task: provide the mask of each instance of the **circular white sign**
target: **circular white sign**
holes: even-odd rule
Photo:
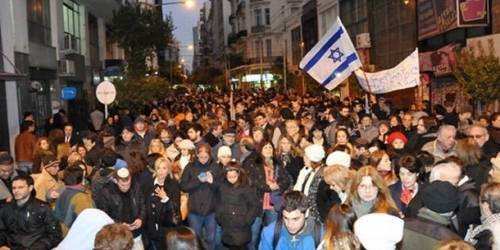
[[[114,85],[110,82],[106,80],[105,80],[98,85],[96,89],[96,96],[99,102],[103,104],[108,105],[112,103],[115,100],[116,96],[116,89]]]

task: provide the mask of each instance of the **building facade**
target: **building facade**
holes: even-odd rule
[[[12,149],[14,139],[19,130],[19,125],[23,112],[33,112],[39,129],[43,132],[43,127],[53,112],[61,108],[67,109],[70,119],[77,127],[81,126],[86,129],[86,108],[91,105],[95,85],[101,82],[105,59],[123,59],[123,53],[114,45],[106,42],[106,23],[111,20],[113,10],[119,8],[122,2],[117,0],[95,0],[82,2],[74,0],[9,0],[0,2],[0,29],[2,60],[1,69],[2,73],[0,90],[1,100],[5,103],[3,113],[7,119],[2,119],[7,130],[1,130],[2,151]],[[61,89],[69,86],[77,88],[77,95],[75,99],[66,101],[61,98]]]

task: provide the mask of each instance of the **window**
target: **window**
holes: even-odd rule
[[[28,32],[29,40],[35,42],[47,45],[51,45],[51,38],[50,15],[50,9],[49,0],[28,0],[27,3],[28,27]]]
[[[271,24],[270,17],[270,10],[271,9],[267,8],[265,10],[265,23],[266,25],[270,25]]]
[[[98,65],[99,63],[99,44],[98,27],[97,18],[91,14],[89,12],[88,15],[88,26],[87,24],[88,30],[88,40],[90,55],[91,64],[94,65]]]
[[[272,41],[271,39],[267,39],[266,42],[266,53],[268,58],[272,57]]]
[[[260,57],[261,53],[261,41],[259,40],[255,40],[254,45],[255,43],[255,55],[256,57]]]
[[[292,28],[291,34],[291,38],[292,58],[292,62],[294,65],[298,65],[302,57],[301,52],[301,47],[300,45],[302,40],[301,39],[301,28],[300,26],[293,29]]]
[[[262,10],[260,9],[256,9],[254,10],[255,22],[255,26],[259,26],[263,25],[262,18]]]
[[[64,49],[70,49],[79,52],[80,50],[80,23],[79,6],[76,2],[67,0],[63,3],[64,33]]]

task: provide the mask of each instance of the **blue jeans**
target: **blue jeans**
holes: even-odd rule
[[[216,225],[215,238],[215,249],[217,250],[221,250],[226,249],[223,247],[222,240],[222,230],[221,226],[217,223]]]
[[[254,250],[258,249],[259,240],[261,231],[262,221],[262,217],[259,216],[258,218],[257,216],[251,227],[252,237],[252,238],[250,242],[247,246],[248,250]]]
[[[215,214],[213,213],[205,216],[199,215],[193,213],[189,213],[188,218],[189,225],[198,235],[201,239],[205,238],[208,250],[214,250],[215,248],[216,225]],[[205,237],[201,237],[203,236],[203,228],[205,231]]]

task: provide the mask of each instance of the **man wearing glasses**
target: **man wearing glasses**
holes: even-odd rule
[[[495,157],[496,155],[499,151],[500,150],[500,146],[491,139],[487,129],[486,128],[479,125],[474,125],[469,129],[469,133],[468,134],[469,138],[473,140],[481,147],[483,155],[485,159],[489,159]]]

